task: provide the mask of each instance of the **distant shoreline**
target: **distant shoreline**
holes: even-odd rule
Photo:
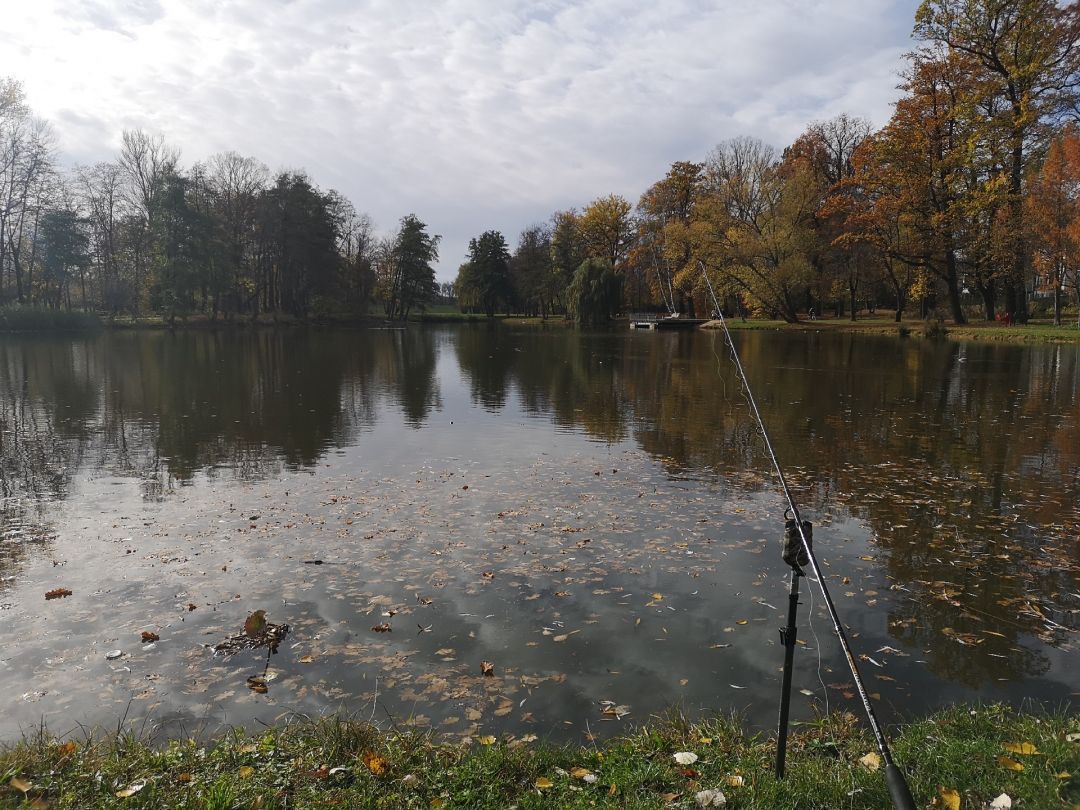
[[[127,331],[218,331],[289,328],[322,328],[397,329],[426,324],[502,324],[520,327],[571,328],[574,323],[560,315],[547,317],[500,314],[490,317],[480,314],[436,311],[415,314],[406,321],[390,320],[379,314],[302,319],[280,314],[257,318],[210,319],[205,317],[177,319],[172,323],[160,316],[126,317],[111,320],[84,313],[49,313],[35,318],[31,313],[10,325],[0,318],[0,334],[72,334],[106,330]],[[1027,324],[1006,326],[1002,323],[974,322],[962,325],[910,319],[897,323],[891,315],[865,315],[854,321],[844,318],[805,319],[792,323],[776,320],[729,317],[726,322],[732,331],[768,330],[824,333],[851,333],[904,338],[930,337],[1012,344],[1080,344],[1080,329],[1074,323],[1056,327],[1046,319],[1033,320]],[[616,318],[610,323],[613,329],[628,327],[628,318]],[[698,327],[704,330],[720,329],[720,322],[712,319]]]

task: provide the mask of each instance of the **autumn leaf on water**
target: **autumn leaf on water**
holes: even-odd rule
[[[64,588],[56,588],[45,593],[45,600],[51,600],[71,596],[73,592],[71,590]]]
[[[362,760],[364,764],[371,773],[376,776],[381,776],[385,774],[390,763],[384,758],[372,752],[365,752],[362,756]]]
[[[489,661],[481,661],[480,666],[481,671],[483,676],[492,677],[494,676],[494,664]]]
[[[249,676],[246,682],[249,689],[259,694],[264,694],[268,692],[268,686],[266,680],[263,676]]]
[[[246,635],[253,637],[257,636],[265,631],[267,624],[265,610],[256,610],[247,617],[244,623],[244,631]]]
[[[313,662],[314,660],[313,656],[309,655],[303,655],[299,660],[300,663],[308,664]]]
[[[371,630],[382,633],[388,632],[392,632],[392,629],[389,623],[385,622],[382,622],[371,627]]]
[[[160,640],[160,636],[154,632],[148,631],[142,631],[141,635],[141,639],[142,643],[152,643],[156,642]]]

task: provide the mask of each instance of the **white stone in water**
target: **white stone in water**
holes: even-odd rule
[[[107,652],[105,656],[107,660],[117,660],[123,656],[123,652],[120,650],[114,650]]]

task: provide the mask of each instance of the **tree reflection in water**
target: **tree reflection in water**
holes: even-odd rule
[[[65,499],[79,471],[139,480],[146,501],[164,498],[198,476],[261,480],[306,469],[384,423],[399,420],[405,430],[425,429],[444,405],[442,391],[460,378],[476,408],[548,421],[558,430],[581,431],[602,443],[632,442],[663,463],[670,476],[696,478],[746,493],[773,486],[745,401],[718,335],[706,333],[584,333],[559,327],[521,330],[486,324],[449,328],[356,331],[280,330],[115,333],[91,338],[0,339],[0,498],[0,589],[30,552],[25,536],[48,542],[48,504]],[[747,332],[735,336],[765,420],[800,500],[825,523],[851,516],[865,522],[894,591],[888,622],[896,642],[919,648],[935,673],[966,686],[1046,672],[1046,655],[1024,644],[1030,636],[1068,650],[1080,610],[1076,587],[1076,526],[1080,525],[1080,350],[1074,346],[1023,347],[892,340],[864,336]]]

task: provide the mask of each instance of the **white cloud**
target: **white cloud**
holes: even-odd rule
[[[64,154],[82,163],[115,155],[122,129],[136,127],[164,133],[190,161],[232,148],[276,167],[306,167],[321,186],[338,188],[389,230],[402,214],[414,211],[444,238],[441,277],[452,278],[469,237],[491,227],[501,228],[513,244],[520,228],[562,208],[614,191],[634,199],[676,159],[700,159],[721,139],[751,133],[782,148],[810,122],[845,111],[882,123],[888,114],[902,54],[908,48],[915,3],[898,0],[765,0],[758,2],[675,0],[650,5],[633,0],[365,0],[97,0],[76,4],[62,0],[12,0],[0,37],[0,72],[23,80],[34,110],[55,122]]]

